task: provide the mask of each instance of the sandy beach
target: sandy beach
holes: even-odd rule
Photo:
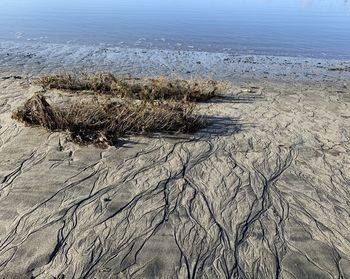
[[[350,61],[264,56],[238,56],[222,53],[192,52],[111,48],[101,46],[0,42],[0,216],[0,278],[65,278],[207,278],[346,279],[350,276]],[[33,83],[40,75],[73,71],[105,71],[124,76],[179,76],[183,78],[201,77],[228,81],[231,85],[224,95],[201,104],[200,112],[208,117],[209,125],[193,135],[175,135],[133,136],[122,139],[120,145],[102,149],[92,146],[80,146],[66,140],[65,133],[53,133],[41,128],[27,127],[11,118],[11,113],[37,92],[57,102],[70,102],[72,95],[58,90],[48,91]]]

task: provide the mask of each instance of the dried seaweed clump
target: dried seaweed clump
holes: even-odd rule
[[[205,101],[217,95],[223,88],[223,83],[211,80],[193,80],[171,79],[165,77],[149,78],[125,78],[117,77],[109,73],[94,74],[83,73],[79,74],[68,74],[50,75],[40,78],[37,82],[47,89],[57,89],[75,91],[89,91],[107,94],[117,95],[121,97],[127,97],[132,99],[147,100],[181,100],[193,102]]]
[[[115,90],[116,90],[118,86],[123,86],[123,82],[111,74],[94,74],[83,73],[79,74],[64,74],[50,75],[44,76],[37,80],[37,83],[41,85],[47,89],[57,89],[75,91],[89,91],[105,93],[110,93]]]
[[[43,95],[35,95],[14,113],[12,117],[29,125],[41,126],[52,131],[67,131],[71,140],[80,144],[89,143],[93,143],[101,146],[114,145],[118,137],[133,134],[143,134],[159,132],[193,132],[203,126],[203,120],[195,114],[196,106],[190,103],[169,101],[143,102],[128,101],[112,102],[104,101],[97,104],[91,101],[87,102],[77,102],[64,106],[53,106],[48,103]]]

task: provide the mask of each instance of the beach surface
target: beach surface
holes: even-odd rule
[[[1,42],[0,50],[0,278],[104,278],[221,278],[350,279],[350,61],[258,56],[235,56],[230,54],[93,47],[72,45]],[[69,102],[73,95],[58,90],[47,91],[32,82],[41,75],[74,71],[106,71],[122,75],[147,76],[206,77],[228,81],[232,85],[223,95],[200,105],[200,112],[208,117],[208,127],[193,135],[158,135],[122,138],[119,145],[103,149],[92,146],[81,146],[67,141],[65,133],[53,133],[41,128],[30,128],[10,118],[12,113],[34,94],[41,93],[52,101]]]

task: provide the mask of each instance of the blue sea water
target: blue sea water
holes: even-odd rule
[[[115,46],[191,50],[216,51],[243,54],[257,54],[336,58],[350,58],[350,3],[346,0],[0,0],[0,40],[34,41],[85,44],[101,44]]]

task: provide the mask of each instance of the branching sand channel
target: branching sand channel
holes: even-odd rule
[[[340,85],[291,84],[279,82],[266,82],[230,85],[222,94],[198,105],[198,113],[207,119],[207,126],[190,135],[178,134],[127,135],[119,138],[122,144],[102,148],[81,145],[68,141],[65,133],[48,131],[39,127],[28,127],[10,117],[34,95],[39,93],[51,104],[62,105],[82,96],[93,99],[88,93],[64,92],[59,89],[45,91],[41,85],[29,85],[25,79],[10,78],[0,81],[0,213],[0,278],[236,278],[240,279],[271,278],[325,278],[350,279],[350,202],[350,151],[349,118],[350,90]]]

